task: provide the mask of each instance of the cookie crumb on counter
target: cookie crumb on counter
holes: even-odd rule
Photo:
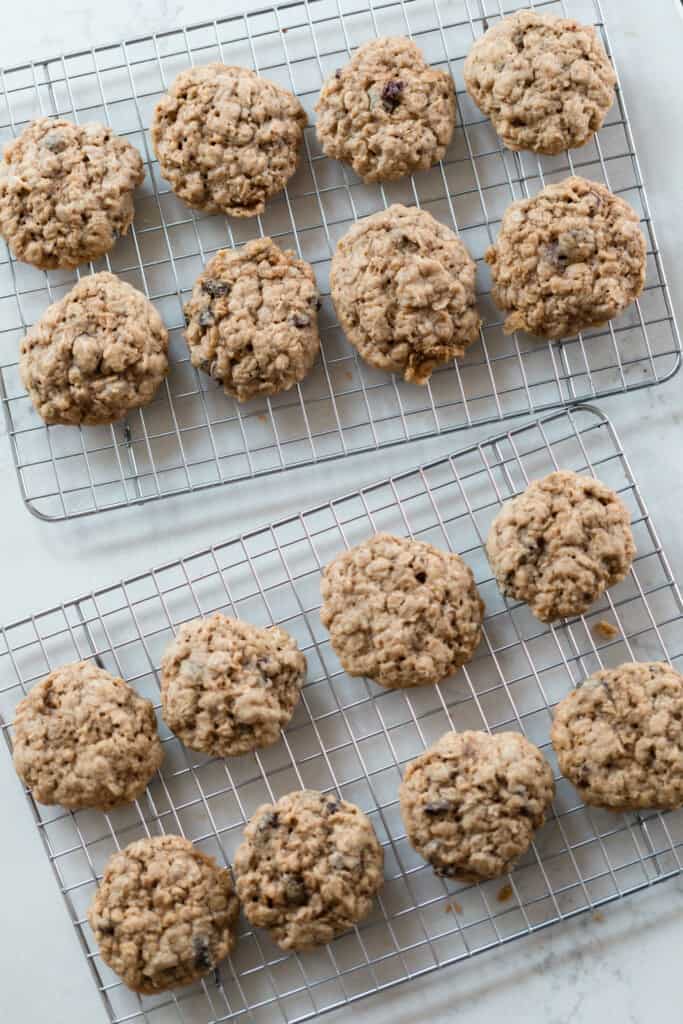
[[[461,904],[457,900],[452,900],[446,904],[444,909],[446,913],[462,913],[463,909]]]
[[[497,900],[500,902],[506,902],[512,897],[513,893],[512,886],[508,883],[501,887],[497,894]]]
[[[599,620],[593,628],[595,633],[605,639],[612,639],[619,635],[619,629],[613,624],[605,620]]]

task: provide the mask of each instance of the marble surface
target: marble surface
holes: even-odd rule
[[[362,1003],[364,1021],[401,1024],[423,1019],[480,1024],[499,1018],[527,1024],[597,1024],[608,1017],[630,1024],[680,1019],[678,974],[683,928],[680,910],[683,881],[677,880],[609,907],[600,915],[588,915]],[[378,477],[376,457],[362,457],[332,466],[328,472],[300,471],[268,491],[268,506],[263,505],[263,484],[251,483],[110,514],[76,523],[45,524],[30,517],[21,505],[6,438],[0,436],[0,492],[3,496],[3,527],[0,533],[0,621],[4,622],[136,570],[179,555],[250,525],[278,517],[305,493],[307,505]],[[1,851],[3,886],[0,939],[0,1021],[27,1024],[104,1024],[105,1016],[4,747],[0,749]],[[679,192],[683,159],[683,22],[679,0],[602,0],[619,65],[666,267],[679,313],[683,313],[683,282],[679,252],[683,217]],[[17,5],[5,5],[0,42],[1,65],[224,14],[234,4],[244,9],[262,6],[261,0],[135,0],[95,4],[93,0],[32,0],[30,17]],[[683,505],[681,376],[663,387],[602,403],[619,431],[679,580],[683,579],[683,547],[679,514]],[[382,474],[423,460],[426,444],[416,443],[382,455]],[[429,443],[430,457],[460,446],[453,438]],[[345,1018],[341,1013],[326,1018],[331,1022]]]

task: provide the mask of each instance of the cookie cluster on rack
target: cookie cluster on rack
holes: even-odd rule
[[[330,275],[331,298],[346,338],[368,365],[425,385],[436,368],[460,359],[479,338],[475,264],[455,232],[423,209],[394,205],[360,220],[337,242]],[[645,282],[646,246],[635,211],[601,184],[572,176],[508,207],[497,242],[485,254],[493,277],[493,298],[506,315],[504,329],[556,340],[605,323],[623,312],[640,294]],[[262,214],[269,200],[286,188],[300,162],[308,118],[297,96],[247,68],[214,63],[181,71],[155,108],[150,133],[160,172],[180,200],[197,210],[247,219]],[[73,268],[106,255],[133,222],[133,191],[143,178],[143,161],[134,147],[107,127],[40,118],[6,148],[0,179],[0,230],[17,258],[41,268]],[[319,353],[318,293],[312,266],[266,237],[236,251],[218,250],[197,279],[186,307],[186,338],[193,366],[220,384],[238,403],[296,388],[310,371]],[[552,154],[587,143],[602,124],[614,98],[615,74],[595,29],[566,18],[525,10],[501,19],[474,43],[464,65],[465,88],[509,148]],[[81,284],[47,311],[21,342],[20,375],[38,413],[49,424],[105,424],[152,400],[167,370],[167,341],[161,329],[145,336],[154,312],[121,281],[119,290],[109,282],[104,301]],[[456,88],[450,72],[430,66],[415,42],[402,36],[369,40],[324,82],[315,108],[317,141],[326,157],[344,162],[365,182],[390,182],[430,168],[444,159],[456,129]],[[131,316],[124,351],[114,321],[125,288]]]

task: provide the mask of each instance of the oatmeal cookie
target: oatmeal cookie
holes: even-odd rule
[[[646,276],[646,242],[636,212],[627,202],[611,193],[604,185],[578,177],[572,177],[548,186],[534,197],[513,202],[505,211],[497,242],[486,250],[485,258],[491,269],[493,283],[492,292],[496,304],[508,314],[503,327],[506,333],[521,330],[540,337],[558,339],[601,325],[623,312],[642,293]]]
[[[596,672],[560,702],[555,712],[551,736],[561,772],[573,783],[585,803],[621,811],[651,808],[673,809],[683,805],[683,677],[668,664],[656,662],[626,664]]]
[[[430,544],[380,533],[339,555],[325,567],[321,580],[321,621],[329,631],[332,646],[346,671],[353,676],[368,676],[384,687],[401,688],[438,683],[471,659],[481,637],[484,604],[477,591],[472,572],[459,555],[437,549]]]
[[[102,879],[88,912],[88,919],[103,960],[132,990],[144,994],[152,994],[188,984],[205,975],[230,953],[235,943],[235,929],[239,908],[229,871],[219,867],[214,859],[197,849],[186,839],[175,834],[137,840],[112,856],[106,865]]]
[[[20,376],[39,415],[49,424],[108,424],[119,420],[131,409],[140,407],[150,402],[168,371],[168,333],[156,309],[143,294],[113,274],[102,272],[81,279],[67,295],[47,308],[41,319],[31,328],[21,342],[19,366]]]
[[[503,595],[526,602],[535,616],[545,623],[584,613],[607,589],[626,577],[636,552],[628,512],[616,493],[598,480],[569,471],[557,471],[531,483],[525,491],[505,503],[491,525],[486,544],[487,557]]]
[[[85,262],[96,260],[111,250],[118,236],[126,234],[134,216],[133,191],[144,179],[143,161],[138,151],[106,126],[96,123],[77,125],[63,119],[40,118],[29,124],[20,135],[5,148],[3,161],[0,165],[0,232],[18,259],[42,269],[74,268]]]
[[[206,372],[223,385],[225,392],[244,402],[257,396],[273,395],[291,388],[303,379],[314,364],[320,345],[317,321],[318,291],[312,267],[289,250],[283,252],[269,237],[251,241],[238,250],[221,250],[213,257],[195,283],[192,296],[185,306],[187,326],[185,334],[193,365]]]
[[[331,293],[340,322],[349,340],[370,365],[402,375],[407,381],[425,385],[436,367],[464,354],[465,350],[478,338],[480,321],[475,305],[475,265],[463,244],[452,231],[423,210],[393,205],[356,223],[338,243],[330,271]]]
[[[500,20],[474,43],[464,65],[465,84],[468,92],[481,111],[488,116],[507,147],[513,150],[529,150],[549,155],[584,145],[601,126],[614,100],[616,76],[595,28],[573,20],[523,9]]]
[[[245,68],[213,64],[190,68],[180,73],[155,109],[151,127],[151,138],[162,174],[177,195],[190,206],[211,213],[223,213],[238,217],[252,217],[263,212],[268,199],[283,189],[297,168],[300,146],[308,119],[299,101],[291,92]]]
[[[235,855],[234,867],[237,891],[245,914],[252,925],[266,928],[275,942],[284,950],[306,950],[329,942],[368,915],[375,895],[383,883],[383,851],[368,817],[354,804],[312,790],[305,790],[284,795],[274,804],[260,806],[245,828],[243,841]]]
[[[161,764],[163,757],[153,705],[138,695],[130,685],[90,662],[66,664],[53,671],[32,689],[17,706],[14,724],[13,755],[15,769],[38,802],[49,805],[59,804],[70,809],[93,808],[105,811],[138,799]]]
[[[554,795],[552,770],[540,750],[523,736],[514,732],[491,734],[477,731],[447,732],[435,745],[407,765],[400,789],[400,809],[408,837],[417,852],[431,864],[437,874],[467,882],[478,882],[497,877],[510,869],[529,847],[535,831],[541,826]]]
[[[169,728],[191,749],[223,757],[240,754],[276,743],[284,727],[289,721],[298,702],[306,671],[306,660],[292,637],[284,630],[276,627],[265,629],[217,613],[207,619],[197,619],[182,624],[163,657],[161,667],[162,715]]]
[[[367,182],[395,180],[419,170],[428,168],[442,159],[451,140],[456,120],[455,89],[451,74],[430,67],[419,48],[407,37],[375,39],[363,45],[344,68],[339,69],[324,83],[316,108],[318,118],[316,129],[319,141],[327,156],[350,163],[356,173]]]

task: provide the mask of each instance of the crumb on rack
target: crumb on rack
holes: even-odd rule
[[[604,914],[599,911],[595,911],[592,916],[593,920],[598,923],[604,922],[605,918]]]
[[[501,887],[497,894],[497,900],[500,902],[506,902],[512,897],[513,893],[512,886],[508,883]]]
[[[262,422],[267,422],[267,416],[264,414],[257,414],[257,419]]]
[[[446,913],[462,913],[463,908],[456,900],[452,900],[446,904],[444,909]]]
[[[347,370],[346,372],[345,370],[345,377],[349,380],[353,380],[353,376],[352,372]]]
[[[599,620],[594,627],[594,631],[605,639],[612,639],[618,635],[619,635],[619,629],[613,624],[605,620]]]

